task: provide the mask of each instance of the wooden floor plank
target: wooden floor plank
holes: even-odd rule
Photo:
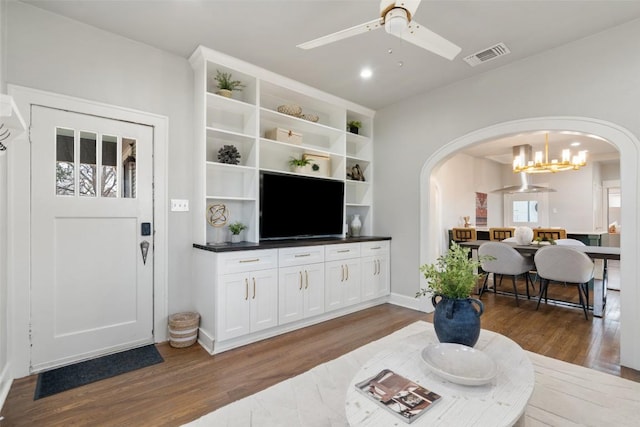
[[[1,413],[4,418],[0,426],[177,426],[195,419],[229,403],[301,373],[399,329],[417,320],[432,321],[432,315],[388,304],[376,307],[213,356],[198,346],[176,349],[164,343],[157,346],[166,362],[34,401],[33,396],[37,376],[15,380]],[[517,308],[514,298],[489,292],[482,296],[486,311],[481,319],[482,327],[508,336],[527,350],[640,382],[640,372],[619,367],[619,292],[609,291],[605,317],[585,320],[581,309],[542,304],[536,312],[536,300],[522,300]]]

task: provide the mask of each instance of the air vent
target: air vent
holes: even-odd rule
[[[465,57],[464,59],[470,66],[475,66],[481,63],[487,62],[510,53],[510,51],[503,42],[469,56]]]

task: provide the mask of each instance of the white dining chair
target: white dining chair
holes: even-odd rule
[[[585,317],[588,321],[589,294],[588,283],[594,278],[594,263],[588,255],[575,249],[570,246],[556,245],[540,248],[536,253],[534,257],[537,273],[541,280],[540,292],[536,309],[537,310],[543,297],[546,303],[549,283],[553,281],[576,284],[578,290],[580,303],[582,307]]]
[[[555,244],[557,245],[564,246],[585,246],[587,245],[583,242],[579,240],[570,238],[564,238],[566,239],[561,239],[555,240]]]
[[[478,251],[478,256],[481,257],[489,256],[493,258],[492,260],[481,260],[481,267],[484,272],[489,273],[493,273],[493,288],[495,293],[497,288],[496,275],[508,275],[512,277],[513,288],[517,305],[519,305],[516,281],[517,276],[524,275],[526,287],[527,298],[530,299],[529,286],[529,271],[535,267],[532,258],[528,256],[524,256],[508,244],[500,242],[495,242],[489,241],[479,246]],[[483,293],[486,289],[488,278],[487,273],[478,297],[481,298]]]

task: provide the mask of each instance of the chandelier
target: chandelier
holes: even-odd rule
[[[530,160],[531,146],[519,146],[514,148],[513,173],[521,172],[530,173],[552,173],[571,170],[577,170],[586,165],[586,151],[579,151],[577,155],[571,155],[570,149],[562,149],[562,156],[561,160],[555,159],[549,160],[548,137],[548,132],[545,136],[545,144],[544,159],[542,151],[536,151],[533,160]]]

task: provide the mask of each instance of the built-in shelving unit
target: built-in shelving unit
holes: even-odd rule
[[[195,78],[195,105],[196,139],[194,158],[196,199],[192,203],[194,215],[194,243],[201,244],[220,241],[220,234],[227,230],[216,230],[206,221],[206,209],[209,204],[216,203],[224,204],[229,212],[228,222],[240,221],[248,225],[244,239],[256,243],[259,238],[259,171],[264,170],[291,173],[288,163],[291,157],[299,157],[305,154],[318,156],[327,160],[327,168],[319,172],[307,172],[325,178],[345,181],[345,222],[349,222],[353,214],[359,214],[363,225],[362,234],[372,234],[373,146],[373,111],[229,56],[200,46],[190,58]],[[215,77],[217,70],[231,74],[233,80],[239,80],[245,85],[241,91],[234,91],[231,98],[218,95]],[[237,165],[221,163],[218,159],[218,151],[225,145],[234,145],[240,154],[240,161]],[[266,136],[274,129],[282,129],[303,135],[301,142],[277,141]],[[296,117],[277,111],[280,105],[296,105],[302,107],[302,117]],[[358,136],[345,130],[349,120],[359,120],[362,124]],[[357,164],[365,177],[364,181],[348,179],[347,174]]]

